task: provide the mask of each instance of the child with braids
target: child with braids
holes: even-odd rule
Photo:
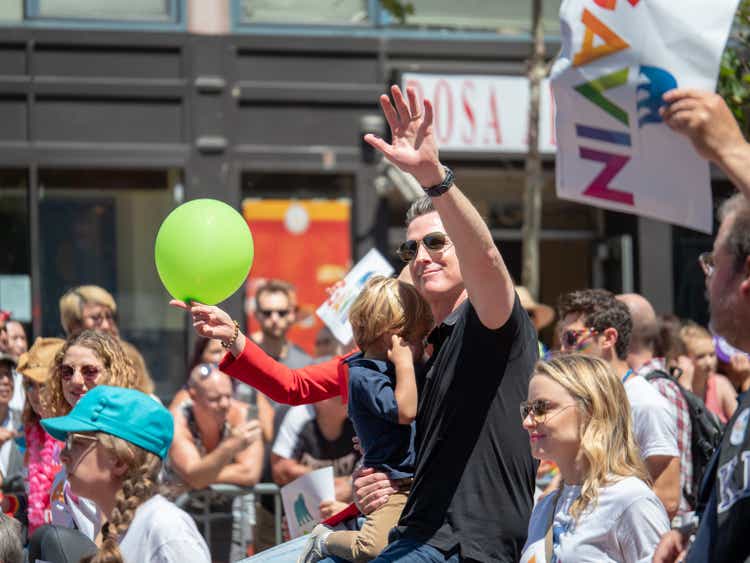
[[[66,416],[42,420],[42,425],[49,434],[65,443],[61,458],[66,467],[73,493],[92,499],[105,514],[107,521],[102,530],[102,542],[97,554],[85,561],[89,563],[165,563],[210,562],[209,551],[192,518],[156,492],[158,475],[173,438],[173,421],[169,411],[146,394],[130,389],[100,385],[87,393]]]
[[[117,339],[109,334],[87,330],[67,340],[55,356],[53,364],[41,398],[42,406],[46,416],[57,417],[68,414],[78,401],[99,384],[130,388],[137,388],[138,381],[135,369]],[[50,504],[51,520],[54,525],[77,529],[94,542],[101,530],[102,514],[94,502],[82,496],[71,494],[66,472],[63,468],[55,477],[50,490]]]
[[[367,516],[365,523],[360,531],[334,531],[321,524],[314,529],[297,563],[313,563],[330,556],[359,563],[376,558],[388,543],[388,533],[397,523],[407,498],[414,472],[415,454],[413,441],[414,421],[417,409],[417,388],[414,361],[423,357],[423,340],[434,324],[430,307],[413,285],[396,279],[375,276],[368,281],[350,309],[349,315],[355,342],[361,351],[346,360],[349,368],[348,412],[363,451],[365,466],[386,472],[393,482],[399,483],[399,491],[391,495],[386,503]]]

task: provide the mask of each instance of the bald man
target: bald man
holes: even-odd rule
[[[627,359],[627,363],[634,372],[646,378],[669,402],[672,408],[678,433],[677,443],[680,454],[680,486],[681,494],[679,506],[673,521],[673,525],[681,525],[688,517],[692,511],[695,491],[692,490],[692,460],[691,443],[692,429],[688,406],[678,384],[671,379],[650,377],[656,372],[669,373],[664,358],[655,357],[654,352],[659,330],[658,322],[654,308],[648,300],[639,293],[618,294],[616,298],[626,305],[630,313],[633,325]]]
[[[654,357],[654,352],[658,331],[658,323],[655,311],[649,301],[641,295],[634,293],[619,294],[616,298],[627,306],[631,316],[633,327],[628,351],[627,362],[630,368],[644,376],[656,369],[665,370],[664,359]]]
[[[174,419],[174,437],[165,468],[163,493],[173,499],[183,492],[204,489],[214,483],[232,484],[244,487],[252,487],[260,480],[263,457],[263,444],[260,424],[257,419],[247,421],[247,405],[232,398],[233,389],[230,377],[219,370],[215,364],[200,364],[191,371],[188,382],[188,399],[178,404],[173,404],[170,409]],[[226,520],[216,519],[211,522],[211,552],[213,561],[227,561],[231,558],[233,526],[228,524]],[[214,494],[210,498],[211,512],[232,512],[232,498]],[[201,512],[202,508],[188,504],[187,512]]]

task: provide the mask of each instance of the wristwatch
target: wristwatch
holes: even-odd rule
[[[436,185],[431,187],[423,188],[425,192],[428,196],[432,198],[440,196],[450,189],[454,182],[454,174],[452,170],[446,166],[442,166],[445,172],[445,176],[442,182]]]

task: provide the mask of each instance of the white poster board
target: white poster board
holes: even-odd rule
[[[557,174],[557,193],[559,197],[609,209],[646,216],[710,233],[712,226],[712,213],[709,166],[694,150],[687,139],[669,129],[662,121],[658,112],[665,92],[678,86],[714,91],[721,56],[738,2],[734,0],[580,0],[565,0],[560,11],[563,45],[561,54],[553,67],[552,82],[556,102]]]
[[[373,276],[378,274],[389,277],[395,271],[388,261],[375,249],[371,249],[351,270],[345,277],[342,285],[316,311],[317,315],[328,327],[339,342],[345,345],[352,341],[352,329],[348,319],[349,311],[353,302],[360,293],[365,283]]]
[[[335,500],[335,489],[333,468],[329,466],[308,473],[281,488],[282,501],[287,520],[291,538],[295,538],[310,532],[321,519],[319,507],[321,502],[325,500]]]

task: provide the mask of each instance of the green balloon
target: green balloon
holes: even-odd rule
[[[232,207],[220,201],[211,199],[198,199],[184,203],[170,213],[163,222],[156,237],[154,254],[157,271],[166,290],[176,299],[213,305],[222,302],[234,293],[246,280],[253,261],[254,249],[252,235],[245,219]]]

